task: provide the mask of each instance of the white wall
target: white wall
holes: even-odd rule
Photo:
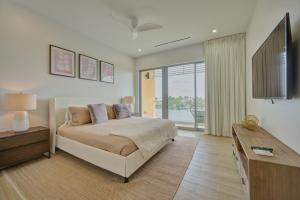
[[[275,104],[272,105],[270,100],[260,100],[252,99],[252,65],[251,60],[252,56],[259,47],[279,22],[284,16],[286,12],[290,12],[291,26],[294,40],[300,39],[299,35],[300,31],[300,0],[259,0],[253,17],[247,32],[247,78],[247,113],[258,115],[264,128],[266,129],[283,142],[295,150],[300,153],[300,90],[299,92],[300,84],[300,74],[297,75],[297,84],[298,89],[295,91],[294,98],[290,100],[275,100]],[[294,67],[298,68],[299,73],[299,65],[295,63]]]
[[[48,126],[48,102],[49,98],[60,96],[91,97],[102,97],[107,101],[118,102],[121,96],[128,95],[134,95],[135,68],[133,59],[121,53],[106,46],[102,45],[71,30],[67,29],[63,26],[40,15],[34,13],[27,9],[15,4],[8,0],[0,0],[0,97],[2,98],[4,93],[20,91],[37,94],[38,98],[37,110],[30,112],[31,126],[40,125]],[[110,62],[115,64],[115,83],[111,84],[78,79],[79,78],[72,78],[49,75],[49,44],[53,44],[59,46],[103,60]],[[4,130],[11,129],[13,114],[10,112],[0,111],[0,131]]]
[[[192,62],[200,61],[204,59],[203,46],[201,43],[200,44],[196,44],[188,46],[170,50],[164,51],[157,53],[136,58],[136,66],[138,70],[142,69],[146,69],[159,67],[185,63]]]

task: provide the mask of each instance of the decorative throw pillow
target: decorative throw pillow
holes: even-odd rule
[[[92,124],[98,124],[104,122],[108,120],[107,112],[105,104],[89,104],[88,107],[90,114],[92,122]]]
[[[116,119],[116,117],[115,113],[113,109],[113,106],[111,105],[106,105],[108,119],[111,120],[112,119]]]
[[[128,118],[131,117],[131,112],[129,108],[126,104],[114,104],[113,107],[117,120],[118,119]]]
[[[68,108],[70,116],[71,124],[71,125],[76,126],[91,123],[91,119],[89,111],[87,107],[78,107],[72,106]]]

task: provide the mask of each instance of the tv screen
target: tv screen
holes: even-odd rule
[[[291,59],[291,34],[289,18],[288,12],[285,17],[284,17],[273,31],[262,45],[252,57],[252,86],[253,98],[264,99],[274,99],[278,98],[285,99],[289,98],[289,82]]]

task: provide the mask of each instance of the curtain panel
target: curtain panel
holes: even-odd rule
[[[231,127],[233,123],[239,122],[245,117],[245,98],[246,94],[245,83],[246,76],[245,75],[245,34],[237,34],[234,35],[208,41],[204,43],[205,58],[206,66],[206,122],[206,132],[209,134],[219,136],[226,136],[231,137]]]

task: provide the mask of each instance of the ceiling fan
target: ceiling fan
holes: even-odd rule
[[[152,23],[147,23],[139,24],[139,20],[138,17],[134,16],[129,17],[130,23],[129,27],[127,22],[124,23],[124,21],[119,19],[112,15],[109,16],[113,17],[111,18],[121,24],[126,26],[131,31],[132,35],[132,39],[134,40],[138,38],[139,33],[149,31],[155,30],[163,28],[163,26],[158,24]]]

